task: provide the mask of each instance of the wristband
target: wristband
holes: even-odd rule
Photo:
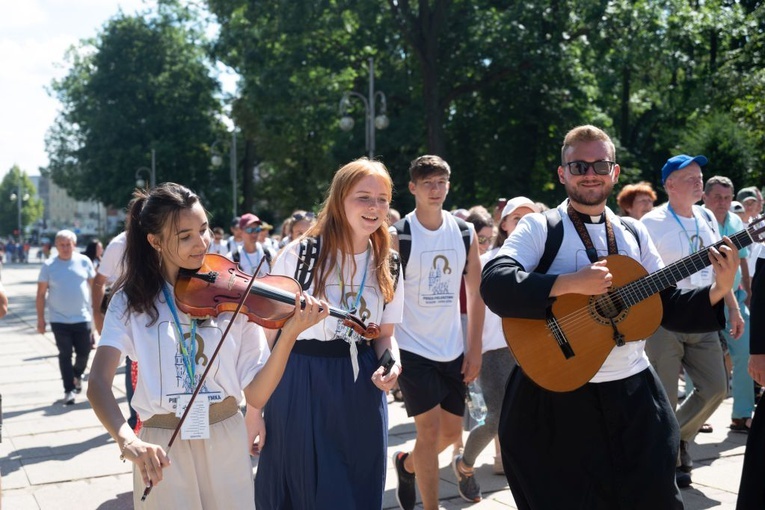
[[[121,450],[120,456],[120,460],[124,463],[126,460],[124,453],[125,453],[126,448],[138,439],[139,438],[135,437],[134,438],[126,442],[123,446]]]

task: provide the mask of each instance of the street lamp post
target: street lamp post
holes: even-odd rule
[[[231,134],[230,153],[230,174],[232,182],[232,217],[237,217],[237,143],[236,130],[234,129]],[[210,149],[212,153],[211,160],[213,166],[218,167],[223,163],[223,159],[214,147],[221,141],[217,139],[212,145]]]
[[[20,171],[18,177],[17,192],[10,195],[10,201],[17,201],[17,224],[18,230],[19,240],[23,240],[22,219],[22,202],[29,200],[30,196],[28,193],[22,193],[22,179]]]
[[[149,180],[150,189],[156,187],[156,162],[155,151],[153,148],[151,151],[151,168],[144,167],[140,167],[136,169],[135,176],[136,184],[139,188],[143,188],[146,184],[146,180],[141,177],[141,172],[145,171],[148,174]]]
[[[352,97],[362,100],[365,110],[365,134],[366,142],[365,146],[368,152],[370,158],[374,158],[375,146],[375,131],[387,128],[389,124],[389,120],[386,114],[386,98],[383,92],[374,90],[374,58],[369,58],[369,83],[368,98],[355,91],[348,91],[344,93],[340,101],[339,107],[340,117],[340,128],[344,131],[348,131],[354,127],[354,119],[348,114],[348,110]],[[381,105],[381,111],[379,115],[375,116],[375,103],[379,97]]]

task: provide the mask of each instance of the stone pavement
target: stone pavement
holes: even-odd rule
[[[132,508],[130,464],[119,461],[119,450],[96,418],[84,396],[80,396],[74,406],[62,405],[63,393],[57,363],[57,350],[51,333],[36,334],[35,295],[39,264],[8,264],[2,271],[2,280],[10,299],[9,315],[0,322],[0,392],[3,398],[3,424],[0,448],[0,472],[2,476],[2,507],[6,510],[58,510],[64,508],[119,510]],[[731,401],[727,399],[711,419],[714,429],[712,434],[700,434],[692,450],[695,466],[692,487],[682,491],[688,510],[698,510],[711,508],[734,509],[739,482],[746,435],[728,431]],[[478,510],[495,510],[516,508],[504,478],[492,473],[493,449],[490,445],[477,461],[477,474],[485,500],[474,505],[459,499],[450,465],[450,452],[441,455],[441,506],[446,509],[468,508]],[[390,424],[389,457],[394,451],[411,449],[415,435],[413,421],[407,418],[402,405],[389,399]],[[395,475],[390,461],[383,504],[386,509],[398,508],[395,499]],[[117,377],[115,387],[122,409],[126,412],[122,378]]]

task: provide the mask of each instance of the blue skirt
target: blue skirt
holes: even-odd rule
[[[266,510],[380,509],[385,485],[388,417],[385,394],[371,382],[371,376],[378,364],[374,349],[359,343],[359,377],[354,383],[348,344],[341,340],[326,342],[299,340],[294,347],[281,380],[265,408],[266,443],[260,455],[255,482],[256,508]]]

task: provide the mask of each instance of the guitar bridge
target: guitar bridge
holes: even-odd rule
[[[557,319],[552,314],[550,309],[548,309],[548,316],[546,319],[547,325],[554,337],[566,360],[576,356],[562,329],[559,325]]]

